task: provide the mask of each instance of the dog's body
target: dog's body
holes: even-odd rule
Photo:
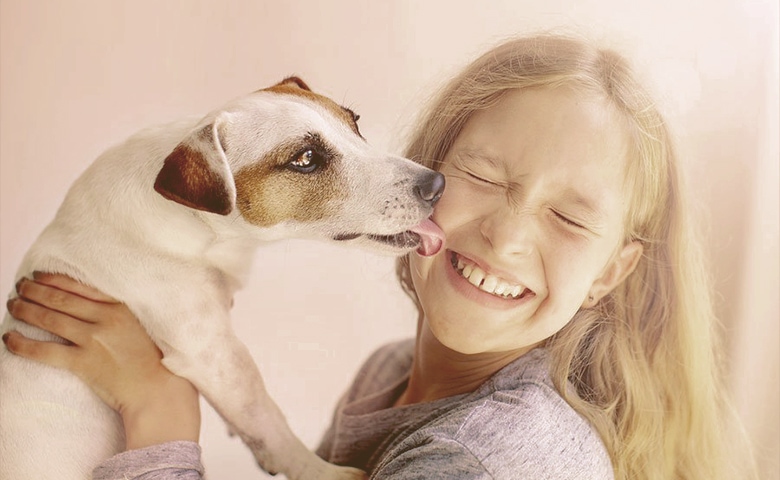
[[[397,253],[417,247],[420,237],[407,231],[415,228],[426,239],[427,218],[443,187],[442,177],[408,160],[372,151],[358,133],[355,114],[312,92],[299,80],[294,78],[242,98],[204,117],[145,130],[103,154],[73,185],[56,216],[32,246],[17,273],[17,280],[38,271],[63,273],[92,286],[128,305],[164,353],[164,364],[176,374],[188,378],[252,450],[262,468],[296,479],[359,478],[362,472],[326,464],[312,453],[291,433],[280,410],[265,392],[261,376],[245,346],[235,337],[228,319],[233,295],[248,275],[254,251],[259,243],[291,237],[349,240]],[[96,464],[125,447],[121,419],[70,373],[28,361],[0,348],[0,478],[4,480],[31,479],[86,479]],[[0,334],[13,329],[35,339],[53,339],[52,335],[5,315]]]

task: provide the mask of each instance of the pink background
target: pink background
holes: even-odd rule
[[[361,116],[361,131],[372,144],[397,152],[420,103],[439,82],[484,49],[512,33],[562,26],[609,39],[635,59],[657,94],[677,134],[702,211],[711,228],[707,246],[715,269],[718,292],[717,307],[728,333],[732,392],[759,451],[764,478],[780,478],[778,435],[780,314],[778,310],[778,6],[772,0],[659,0],[634,9],[619,0],[472,1],[458,0],[368,2],[357,0],[321,1],[93,0],[0,0],[0,290],[10,291],[15,270],[28,246],[52,217],[68,186],[101,151],[142,127],[209,110],[234,97],[271,84],[290,74],[298,74],[313,88],[356,110]],[[271,391],[304,441],[313,448],[329,421],[332,408],[362,360],[382,342],[413,335],[416,315],[394,280],[392,259],[309,242],[292,241],[269,246],[258,255],[252,282],[236,298],[234,326],[255,355]],[[203,458],[211,478],[262,478],[246,449],[228,436],[211,409],[204,409]]]

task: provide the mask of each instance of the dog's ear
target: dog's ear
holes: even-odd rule
[[[154,189],[165,198],[192,208],[222,215],[228,215],[234,208],[236,195],[234,181],[219,136],[220,117],[213,122],[196,130],[186,138],[169,154],[156,178]]]
[[[276,85],[277,86],[290,85],[294,85],[302,89],[308,91],[312,91],[309,87],[303,80],[296,76],[291,76],[286,78]]]

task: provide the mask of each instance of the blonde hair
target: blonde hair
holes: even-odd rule
[[[731,414],[721,382],[715,320],[703,257],[692,228],[677,158],[666,123],[646,91],[638,84],[626,61],[618,54],[570,36],[545,34],[506,41],[475,60],[443,88],[420,118],[404,155],[436,170],[472,113],[495,104],[509,89],[567,87],[603,97],[623,118],[631,141],[627,160],[628,210],[625,222],[625,241],[639,240],[645,248],[635,272],[593,308],[580,310],[565,327],[545,342],[552,359],[552,378],[561,395],[597,429],[610,453],[617,479],[706,479],[751,477],[749,465],[733,469],[730,460],[734,442],[727,418]],[[397,273],[403,287],[423,314],[411,280],[407,256],[397,263]]]

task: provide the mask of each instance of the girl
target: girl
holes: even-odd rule
[[[432,217],[447,235],[443,249],[431,258],[410,254],[397,263],[400,281],[419,309],[416,340],[384,346],[367,361],[341,402],[317,453],[327,460],[364,469],[374,478],[529,478],[706,479],[748,477],[750,472],[733,470],[726,445],[729,414],[719,380],[712,309],[701,254],[690,227],[677,158],[664,121],[619,55],[568,37],[543,35],[506,41],[472,63],[439,93],[416,129],[405,155],[445,174],[448,186]],[[13,333],[3,338],[12,352],[74,371],[124,417],[129,451],[108,460],[95,471],[96,479],[113,471],[151,473],[162,467],[153,460],[163,455],[180,457],[183,471],[199,478],[197,396],[186,382],[171,375],[159,364],[159,354],[125,307],[67,279],[43,274],[19,283],[19,297],[8,304],[14,317],[51,330],[74,343],[69,346],[36,342]]]

